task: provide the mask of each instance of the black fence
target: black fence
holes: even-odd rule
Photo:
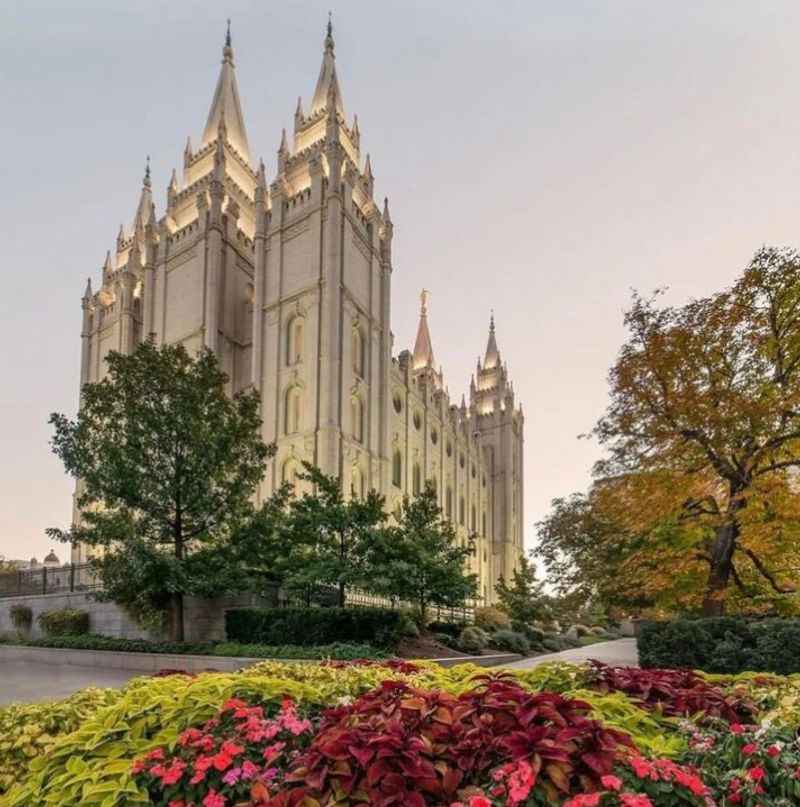
[[[6,597],[92,591],[100,588],[101,584],[89,564],[69,564],[58,567],[44,567],[0,573],[0,598]],[[318,586],[307,598],[296,592],[292,594],[282,591],[276,586],[268,592],[261,592],[266,601],[278,606],[305,605],[334,606],[338,601],[338,589]],[[351,607],[364,606],[383,607],[395,609],[408,605],[396,600],[379,596],[353,588],[348,588],[346,605]],[[482,603],[476,601],[467,603],[460,607],[431,607],[429,614],[438,621],[471,621],[475,608]]]
[[[0,573],[0,597],[5,597],[90,591],[98,589],[100,585],[89,564],[67,564],[59,567],[43,567]]]

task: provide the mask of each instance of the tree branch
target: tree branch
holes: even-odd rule
[[[758,571],[770,584],[774,591],[778,593],[785,594],[795,593],[798,590],[793,586],[782,586],[778,584],[773,575],[764,565],[763,563],[753,551],[744,547],[738,547],[736,548],[745,553],[751,560]]]

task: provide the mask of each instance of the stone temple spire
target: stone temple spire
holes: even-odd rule
[[[223,58],[219,76],[202,140],[202,146],[212,143],[217,137],[221,122],[224,123],[227,139],[230,144],[248,163],[252,163],[235,73],[230,31],[230,19],[228,25],[223,53]]]
[[[434,368],[434,357],[431,338],[427,321],[427,304],[430,294],[428,291],[423,289],[420,296],[421,304],[420,318],[417,335],[414,348],[412,366],[414,370],[426,368]]]
[[[492,312],[490,319],[490,325],[487,345],[484,362],[484,369],[493,369],[500,364],[500,357],[496,342],[494,317]]]
[[[342,97],[337,78],[335,64],[334,41],[332,31],[332,24],[329,13],[326,36],[324,42],[324,54],[321,69],[311,105],[310,114],[313,115],[323,109],[327,109],[329,95],[334,97],[337,112],[344,118],[344,111]]]

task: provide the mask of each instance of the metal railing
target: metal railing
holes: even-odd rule
[[[101,583],[88,563],[78,564],[68,564],[58,567],[43,567],[0,573],[0,598],[19,596],[93,591],[101,588]],[[406,603],[351,587],[347,590],[346,605],[352,607],[367,606],[397,609],[410,606]],[[430,616],[437,621],[471,621],[475,607],[481,605],[479,601],[470,601],[459,607],[448,607],[430,606]],[[317,588],[311,600],[315,605],[336,605],[338,594],[335,588],[322,586]],[[300,605],[307,604],[299,594],[282,596],[276,586],[272,597],[278,605]]]
[[[100,583],[89,564],[67,564],[57,567],[43,567],[0,573],[0,598],[6,597],[91,591],[100,588]]]

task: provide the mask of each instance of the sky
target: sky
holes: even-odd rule
[[[358,113],[363,152],[370,152],[378,198],[388,195],[395,227],[392,316],[396,351],[413,346],[422,287],[430,289],[429,319],[434,349],[453,399],[459,401],[486,341],[490,311],[494,309],[499,347],[525,411],[525,529],[529,547],[552,499],[586,487],[599,447],[577,436],[590,430],[607,403],[607,373],[625,337],[622,319],[632,291],[668,286],[667,302],[678,304],[729,286],[761,244],[798,245],[800,203],[800,48],[800,5],[794,0],[675,0],[668,2],[561,0],[458,0],[247,2],[6,0],[0,7],[0,265],[0,448],[0,556],[41,558],[51,548],[44,529],[70,523],[72,483],[49,448],[51,411],[74,414],[78,399],[80,300],[88,275],[97,285],[106,250],[113,247],[120,222],[132,219],[148,153],[159,215],[163,212],[171,169],[180,166],[187,134],[199,143],[218,72],[226,18],[231,17],[238,80],[251,148],[273,177],[282,126],[290,130],[298,94],[308,103],[316,82],[328,9],[333,11],[338,73],[347,116]]]

